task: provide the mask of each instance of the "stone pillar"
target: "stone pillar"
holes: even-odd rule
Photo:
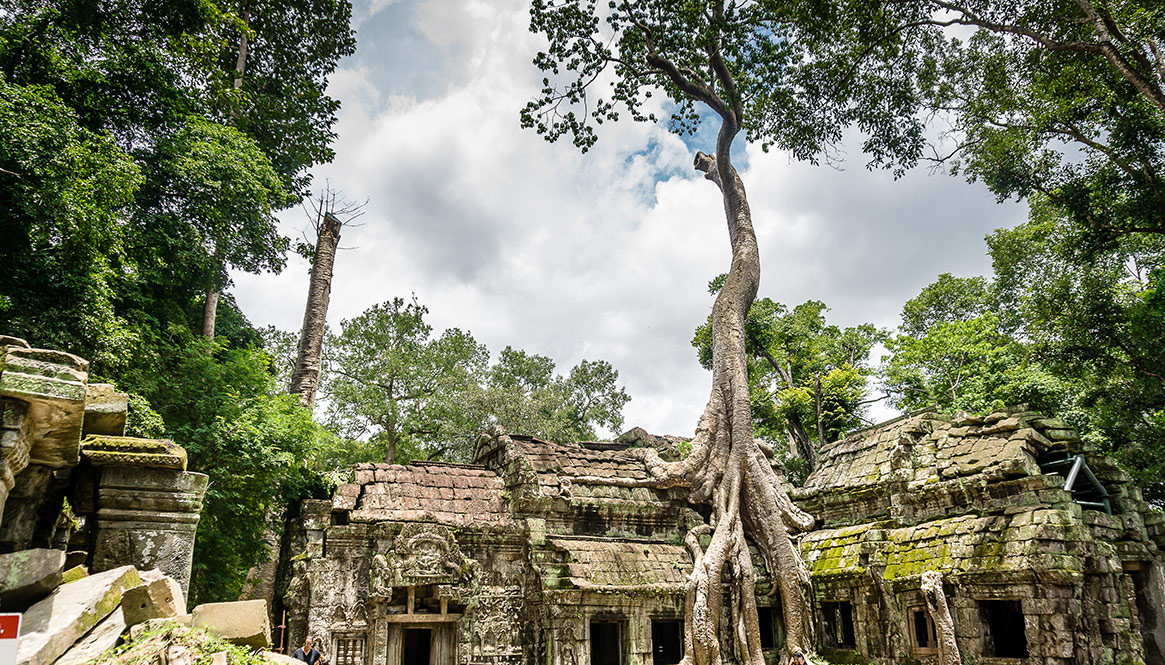
[[[83,442],[82,451],[91,464],[100,469],[97,485],[97,506],[92,567],[95,572],[131,564],[142,570],[157,568],[180,583],[185,594],[188,590],[196,529],[208,480],[205,474],[185,472],[186,451],[169,441],[106,436],[90,436]]]

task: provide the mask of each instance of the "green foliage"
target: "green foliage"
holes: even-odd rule
[[[224,639],[201,630],[172,621],[142,632],[135,637],[127,637],[122,644],[105,652],[93,662],[97,665],[154,665],[170,646],[184,646],[190,654],[193,665],[212,665],[214,654],[225,652],[229,663],[233,665],[264,665],[268,662],[260,651],[232,644]]]
[[[129,393],[125,432],[127,436],[147,438],[162,438],[165,434],[165,423],[161,415],[156,412],[145,398],[135,393]]]
[[[1100,247],[1088,241],[1092,234],[1065,217],[1061,208],[1041,197],[1035,197],[1028,222],[1014,229],[997,231],[987,239],[995,267],[994,281],[962,280],[945,275],[905,306],[903,332],[886,345],[893,354],[884,367],[884,383],[898,407],[910,410],[935,403],[948,410],[986,411],[1005,405],[1023,404],[1071,423],[1087,439],[1114,453],[1141,483],[1148,497],[1160,501],[1165,495],[1161,479],[1165,470],[1165,436],[1160,415],[1165,406],[1165,279],[1165,238],[1146,234],[1121,236]]]
[[[265,534],[269,518],[277,517],[286,499],[318,494],[312,485],[313,460],[331,445],[332,435],[311,420],[311,414],[292,396],[284,395],[269,371],[270,357],[260,350],[233,348],[224,340],[208,342],[179,327],[170,331],[178,342],[158,366],[136,369],[126,378],[166,420],[166,433],[187,450],[190,470],[206,473],[211,477],[197,536],[191,598],[198,602],[236,599],[249,569],[267,553]]]
[[[131,325],[117,313],[115,288],[124,231],[124,213],[141,181],[138,166],[107,137],[79,126],[75,114],[47,87],[12,85],[0,79],[0,204],[6,212],[0,220],[0,265],[0,296],[6,305],[0,309],[0,329],[59,348],[85,349],[97,363],[116,363],[136,337]]]
[[[915,82],[904,73],[924,68],[925,54],[897,48],[897,44],[870,44],[868,61],[879,64],[881,57],[894,60],[892,64],[850,68],[816,56],[835,42],[858,38],[883,24],[873,12],[812,0],[790,2],[724,3],[697,1],[678,4],[664,0],[600,5],[592,0],[550,2],[535,0],[531,8],[531,31],[544,34],[550,46],[533,60],[545,75],[541,92],[521,113],[522,123],[553,141],[567,134],[585,151],[596,141],[595,125],[618,120],[623,110],[634,120],[657,122],[653,96],[661,92],[673,102],[668,127],[675,133],[693,133],[703,117],[696,101],[706,102],[721,117],[734,117],[751,141],[792,153],[795,158],[816,162],[823,153],[830,159],[846,128],[855,125],[867,134],[862,148],[881,165],[911,165],[924,147],[922,122],[914,113],[918,106]],[[836,77],[844,70],[848,80],[839,85]]]
[[[617,428],[622,424],[621,408],[629,398],[617,384],[618,373],[606,362],[581,361],[567,376],[556,375],[552,359],[507,347],[492,366],[487,349],[466,332],[452,328],[435,337],[425,317],[429,310],[417,302],[398,298],[372,307],[360,316],[342,323],[340,334],[330,336],[326,349],[323,390],[327,404],[327,420],[347,438],[364,444],[349,443],[346,450],[334,450],[335,460],[370,461],[387,457],[403,462],[413,458],[467,460],[477,435],[494,425],[511,432],[529,434],[567,443],[594,437],[594,426]]]
[[[811,439],[818,440],[818,388],[820,384],[821,430],[831,442],[861,424],[869,394],[868,379],[874,372],[869,357],[874,345],[886,339],[886,333],[871,324],[842,328],[827,323],[824,314],[828,309],[821,301],[808,301],[791,309],[767,298],[754,301],[746,322],[746,340],[749,357],[749,376],[754,427],[757,435],[775,442],[787,441],[793,428],[803,428]],[[696,330],[692,342],[704,367],[711,370],[712,342],[711,317]],[[723,275],[709,283],[710,293],[716,293],[723,284]]]

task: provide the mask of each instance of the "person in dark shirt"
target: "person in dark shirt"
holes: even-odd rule
[[[294,652],[293,658],[300,660],[310,665],[315,665],[324,659],[320,651],[314,648],[312,639],[309,635],[304,641],[303,646]]]

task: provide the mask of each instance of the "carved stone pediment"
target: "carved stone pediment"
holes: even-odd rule
[[[400,587],[437,584],[462,585],[471,582],[478,565],[464,555],[448,527],[432,524],[408,524],[395,538],[392,546],[387,552],[375,555],[371,561],[369,578],[370,596],[376,598],[389,598],[393,587]]]

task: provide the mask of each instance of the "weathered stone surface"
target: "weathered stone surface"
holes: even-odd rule
[[[275,665],[302,665],[302,661],[299,660],[286,655],[264,650],[260,652],[262,656],[266,661]]]
[[[86,567],[82,565],[78,565],[63,571],[61,583],[66,584],[77,581],[88,576],[89,573]]]
[[[155,576],[142,573],[144,583],[125,592],[122,602],[126,623],[131,626],[150,619],[175,617],[186,613],[184,594],[178,582],[169,577],[159,573]]]
[[[3,361],[0,365],[0,396],[19,400],[28,404],[25,427],[29,433],[29,462],[41,464],[53,468],[65,468],[74,466],[78,459],[80,436],[84,420],[83,406],[88,376],[88,362],[76,356],[57,351],[7,346]]]
[[[122,597],[124,590],[140,584],[140,578],[133,566],[124,566],[61,586],[48,597],[33,605],[23,616],[17,661],[18,665],[48,665],[65,653],[70,646],[116,609]]]
[[[92,435],[101,435],[124,436],[128,405],[128,395],[117,391],[112,384],[88,384],[86,388],[86,394],[84,418],[84,433]]]
[[[91,434],[85,438],[81,445],[81,453],[95,466],[107,466],[152,467],[185,471],[187,464],[187,455],[185,450],[171,441],[164,439],[150,439],[120,436],[112,436]]]
[[[145,467],[108,466],[103,468],[98,491],[97,531],[93,557],[93,568],[98,571],[129,563],[141,569],[158,569],[179,582],[184,592],[188,589],[195,533],[208,480],[206,475],[170,469]]]
[[[48,595],[61,583],[65,554],[62,550],[42,549],[32,549],[0,555],[0,608],[24,607]]]
[[[127,628],[122,609],[118,608],[103,620],[81,640],[75,644],[59,658],[55,661],[54,665],[81,665],[98,657],[118,644],[122,635]]]
[[[270,629],[266,602],[261,600],[218,603],[208,603],[195,607],[192,612],[192,624],[197,628],[205,629],[237,645],[263,649],[270,647]]]

